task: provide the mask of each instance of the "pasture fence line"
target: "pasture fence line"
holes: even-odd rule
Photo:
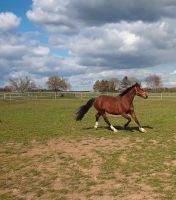
[[[96,97],[100,95],[106,95],[117,96],[118,94],[119,93],[104,92],[106,93],[94,92],[33,92],[19,93],[16,92],[12,93],[0,93],[0,100],[4,100],[4,101],[8,100],[12,101],[13,100],[28,100],[47,99],[86,99]],[[176,100],[176,93],[149,93],[149,98],[154,99],[162,99],[160,100],[167,98],[175,98]]]

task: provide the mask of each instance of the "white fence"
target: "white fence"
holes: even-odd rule
[[[107,93],[89,92],[56,92],[58,93],[52,92],[29,92],[27,93],[0,93],[0,100],[24,100],[44,99],[83,99],[85,98],[86,99],[99,96],[100,95],[107,95],[116,96],[119,94],[115,93]],[[176,100],[176,93],[149,93],[149,98],[154,99],[158,99],[175,98]]]
[[[79,99],[95,97],[100,95],[100,93],[88,92],[54,92],[32,92],[22,93],[18,93],[14,92],[16,93],[0,93],[0,100],[25,100],[46,99]]]

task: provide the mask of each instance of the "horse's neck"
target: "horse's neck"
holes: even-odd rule
[[[129,103],[130,106],[133,102],[134,98],[136,94],[134,89],[131,90],[124,96],[125,100],[126,98]]]

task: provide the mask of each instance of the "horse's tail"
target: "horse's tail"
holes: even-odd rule
[[[88,101],[85,105],[81,106],[76,114],[76,121],[81,121],[84,116],[89,110],[92,106],[95,100],[95,98],[93,98],[89,100]]]

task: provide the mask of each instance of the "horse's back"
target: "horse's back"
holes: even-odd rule
[[[115,96],[117,97],[103,95],[98,97],[97,97],[94,103],[94,107],[99,111],[103,111],[107,112],[111,114],[120,114],[122,109],[121,101],[121,97],[119,96]]]

